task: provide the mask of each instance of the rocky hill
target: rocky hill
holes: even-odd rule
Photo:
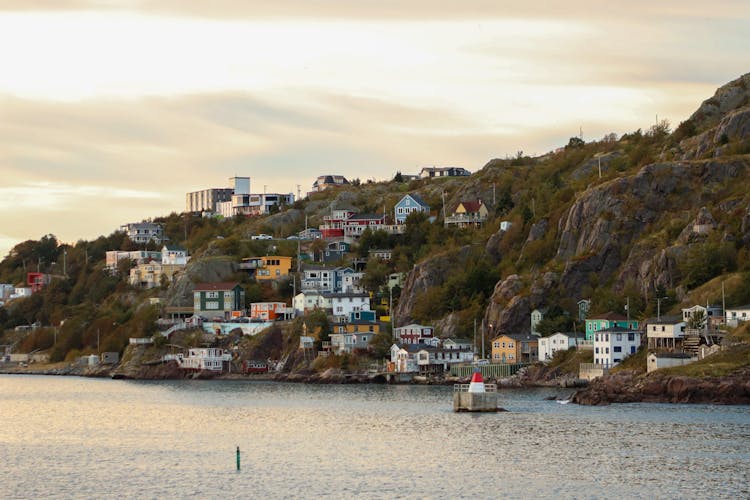
[[[168,286],[146,292],[137,291],[103,270],[104,251],[133,246],[121,233],[66,247],[49,237],[20,244],[0,264],[0,283],[19,283],[25,262],[59,262],[66,255],[69,279],[56,281],[42,293],[0,310],[0,327],[7,328],[29,324],[60,325],[54,350],[56,360],[94,350],[99,333],[109,349],[123,351],[129,335],[149,335],[157,313],[146,299],[160,298],[163,305],[180,305],[187,301],[196,282],[244,278],[236,267],[241,258],[274,253],[293,256],[318,253],[323,243],[287,241],[286,236],[320,224],[333,208],[351,208],[361,212],[393,213],[394,205],[405,193],[418,193],[431,207],[431,217],[412,217],[402,236],[368,233],[353,248],[354,255],[366,256],[369,248],[388,247],[394,252],[391,262],[373,263],[366,271],[367,285],[385,313],[384,280],[392,271],[405,273],[403,287],[395,293],[394,323],[424,322],[435,325],[439,335],[471,337],[475,324],[486,326],[491,332],[524,333],[530,330],[529,313],[537,307],[550,311],[545,328],[572,328],[578,299],[591,299],[592,312],[621,311],[628,300],[632,314],[641,318],[655,314],[656,297],[665,297],[662,313],[697,300],[718,300],[723,280],[728,303],[750,302],[750,194],[747,189],[750,170],[750,73],[719,88],[714,96],[704,101],[692,116],[673,130],[667,122],[620,136],[611,134],[590,143],[573,137],[563,149],[533,159],[520,153],[515,158],[493,159],[469,177],[360,183],[315,194],[267,217],[223,220],[176,214],[158,218],[171,241],[187,247],[193,257],[189,267]],[[491,214],[481,227],[462,229],[444,226],[444,215],[450,215],[460,201],[483,200]],[[248,298],[290,300],[292,287],[265,288],[246,281]],[[27,350],[46,349],[54,343],[51,332],[24,341]],[[272,242],[250,240],[250,235],[264,232],[278,237]]]

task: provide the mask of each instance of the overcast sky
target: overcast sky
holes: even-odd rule
[[[297,1],[185,0],[0,0],[0,259],[17,242],[51,233],[68,243],[112,232],[121,224],[185,209],[185,192],[226,185],[230,175],[250,176],[252,191],[306,192],[317,175],[333,173],[353,178],[384,180],[398,171],[411,174],[428,165],[461,166],[476,172],[490,159],[517,153],[541,154],[563,145],[582,128],[586,141],[649,127],[657,116],[678,125],[721,85],[750,70],[750,4],[747,0],[703,1],[680,0],[613,2],[569,1],[311,0]]]

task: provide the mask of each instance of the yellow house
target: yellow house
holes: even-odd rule
[[[489,214],[486,205],[480,200],[475,201],[460,201],[452,216],[446,217],[446,224],[454,224],[460,227],[480,226],[487,218]]]
[[[360,321],[354,321],[346,324],[346,333],[362,333],[366,332],[371,333],[380,333],[380,325],[378,322]]]
[[[256,271],[255,276],[258,281],[273,280],[289,275],[292,267],[292,257],[286,256],[265,256],[257,258],[261,261]]]
[[[515,339],[507,335],[501,335],[492,339],[491,358],[491,363],[515,363],[519,362],[518,355],[518,344]]]

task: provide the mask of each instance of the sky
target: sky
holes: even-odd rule
[[[582,130],[585,141],[648,128],[659,118],[678,125],[722,85],[750,71],[750,4],[745,0],[633,0],[629,2],[464,0],[273,0],[0,0],[0,259],[18,242],[52,233],[67,244],[111,233],[124,223],[185,210],[185,192],[228,185],[229,176],[250,176],[252,192],[306,192],[319,174],[342,174],[349,178],[385,180],[397,173],[417,173],[424,166],[460,166],[477,172],[489,159],[524,154],[542,154],[561,146]]]

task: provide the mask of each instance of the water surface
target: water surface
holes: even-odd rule
[[[503,391],[501,405],[510,412],[494,414],[453,414],[451,387],[359,385],[312,385],[242,381],[185,381],[141,382],[83,378],[0,375],[0,498],[189,498],[339,498],[346,497],[379,498],[613,498],[750,498],[750,408],[737,406],[629,404],[592,408],[543,400],[549,395],[566,396],[571,392],[552,389]],[[236,445],[242,450],[242,468],[238,473],[235,463]]]

